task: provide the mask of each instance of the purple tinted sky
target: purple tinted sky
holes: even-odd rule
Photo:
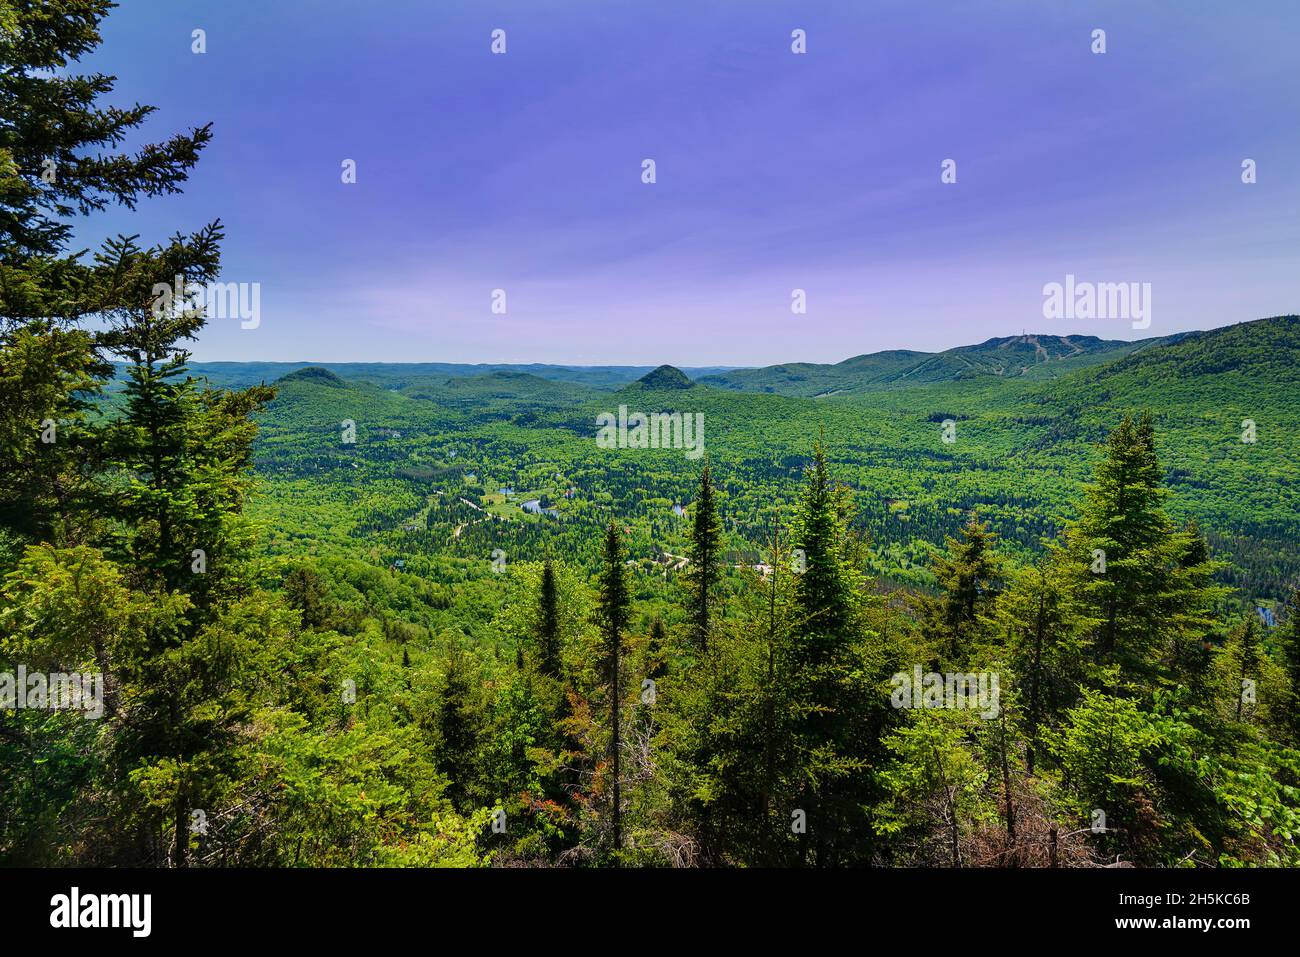
[[[226,222],[225,280],[262,283],[261,328],[215,319],[194,351],[198,359],[350,360],[725,364],[834,360],[891,347],[935,350],[1022,331],[1127,338],[1206,328],[1300,309],[1300,55],[1300,5],[1291,0],[1236,5],[1186,2],[688,2],[251,0],[134,2],[109,15],[104,46],[86,65],[119,75],[116,100],[158,104],[147,137],[212,120],[216,137],[183,195],[146,202],[136,214],[95,217],[81,237],[88,244],[119,228],[153,240],[219,216]],[[1152,282],[1153,323],[1144,333],[1123,320],[1044,320],[1041,288],[1071,272],[1083,280]],[[491,289],[507,290],[508,315],[490,314]],[[808,315],[790,313],[793,288],[807,289]],[[492,56],[489,33],[505,28],[509,52]],[[808,31],[808,54],[789,52],[794,27]],[[1240,162],[1256,159],[1260,182],[1242,185]],[[357,160],[358,184],[340,183],[342,159]],[[957,160],[958,183],[940,184],[940,162]],[[190,53],[190,31],[206,29],[208,53]],[[1092,28],[1106,29],[1108,53],[1090,53]],[[658,183],[641,184],[641,160],[656,159]]]

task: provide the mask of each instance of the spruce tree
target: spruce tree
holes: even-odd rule
[[[794,624],[778,668],[789,683],[794,758],[795,808],[806,813],[807,829],[800,837],[799,861],[824,867],[871,860],[875,841],[870,809],[876,802],[877,788],[872,766],[881,757],[883,730],[898,717],[880,690],[898,665],[889,642],[871,632],[864,621],[863,580],[853,564],[857,549],[849,528],[853,513],[847,492],[831,480],[824,447],[817,443],[796,514],[792,538],[799,573],[794,582]]]
[[[604,538],[597,611],[597,619],[601,634],[604,654],[603,669],[609,700],[609,755],[612,779],[611,818],[611,844],[616,851],[622,846],[621,716],[621,668],[624,636],[630,621],[630,594],[620,530],[612,520],[607,526]]]
[[[331,618],[331,609],[325,584],[318,572],[308,566],[299,566],[292,569],[285,578],[283,587],[285,595],[291,606],[301,613],[303,627],[311,629],[319,629],[327,627]]]
[[[557,587],[554,567],[549,559],[543,565],[540,589],[537,628],[538,652],[538,670],[547,677],[557,678],[561,671],[560,632]]]
[[[1075,572],[1075,586],[1090,607],[1088,613],[1098,621],[1094,631],[1094,649],[1099,664],[1118,664],[1128,671],[1151,675],[1167,667],[1177,642],[1191,636],[1204,638],[1211,626],[1211,606],[1224,592],[1210,581],[1217,565],[1198,544],[1195,530],[1178,531],[1162,508],[1166,493],[1157,456],[1152,419],[1148,412],[1136,420],[1127,415],[1110,434],[1083,503],[1079,518],[1067,527],[1066,549]]]
[[[843,517],[846,507],[843,490],[834,485],[830,477],[824,448],[819,441],[814,450],[813,460],[806,470],[804,489],[797,510],[794,535],[796,563],[801,572],[796,582],[796,600],[810,637],[805,652],[807,662],[814,665],[825,660],[829,648],[842,637],[853,615],[854,601],[849,574],[844,565],[842,550],[844,534]]]
[[[473,681],[464,651],[455,648],[447,659],[441,697],[437,715],[437,768],[446,776],[448,783],[445,793],[455,807],[462,810],[466,808],[476,766],[477,750],[477,715],[472,700]]]
[[[0,528],[22,541],[87,541],[98,510],[94,477],[100,465],[99,436],[86,422],[87,399],[112,372],[93,329],[74,327],[84,319],[143,304],[109,245],[90,261],[71,247],[76,219],[117,204],[132,208],[143,198],[178,192],[211,136],[207,125],[127,153],[114,151],[155,111],[150,106],[108,107],[100,103],[113,92],[115,77],[75,72],[75,63],[101,43],[100,22],[114,5],[108,0],[51,0],[41,3],[5,4],[0,19],[0,302],[0,448]]]
[[[191,807],[213,807],[234,772],[233,750],[246,732],[250,705],[248,678],[258,651],[233,610],[249,589],[242,559],[250,537],[241,515],[255,429],[249,418],[272,392],[261,388],[235,393],[199,389],[186,373],[184,344],[205,324],[201,313],[159,296],[159,288],[212,281],[219,273],[220,223],[146,247],[125,236],[109,239],[91,259],[71,249],[75,220],[117,204],[132,208],[142,198],[178,192],[212,134],[206,125],[128,154],[114,151],[154,110],[149,106],[107,107],[115,78],[75,71],[75,62],[100,44],[100,22],[113,5],[105,0],[52,0],[46,3],[4,4],[0,35],[0,371],[0,436],[19,439],[0,461],[0,517],[22,541],[93,542],[128,570],[128,580],[146,599],[140,636],[116,662],[122,700],[131,702],[114,734],[104,735],[115,813],[139,846],[123,853],[129,862],[188,864]],[[127,388],[122,415],[93,421],[84,414],[84,397],[111,373],[110,357],[127,361]],[[63,438],[38,444],[32,439],[45,419],[58,426]]]
[[[1239,722],[1242,718],[1242,709],[1247,697],[1245,684],[1249,680],[1258,682],[1260,659],[1260,645],[1258,624],[1255,615],[1249,613],[1245,620],[1235,631],[1232,642],[1232,650],[1236,667],[1235,698],[1235,719]]]
[[[661,618],[656,616],[653,620],[647,642],[645,657],[645,669],[648,677],[656,680],[662,678],[667,672],[667,652],[668,638],[666,628]]]
[[[1145,640],[1155,611],[1149,602],[1157,548],[1172,530],[1161,506],[1165,496],[1154,448],[1149,439],[1149,417],[1139,422],[1127,415],[1109,436],[1092,484],[1086,488],[1082,514],[1071,530],[1071,542],[1080,563],[1093,569],[1088,590],[1094,597],[1100,617],[1096,649],[1104,662],[1118,655],[1133,661],[1139,651],[1132,646]]]
[[[6,6],[5,22],[0,25],[0,61],[5,73],[0,89],[0,115],[5,119],[0,136],[0,252],[7,268],[67,266],[71,260],[57,258],[64,254],[75,232],[70,217],[99,211],[114,203],[133,207],[140,198],[178,192],[211,136],[208,125],[173,137],[164,143],[144,145],[133,155],[110,152],[156,110],[151,106],[105,107],[98,103],[112,93],[117,78],[101,74],[80,74],[68,68],[101,44],[100,23],[115,4],[110,0],[50,0]],[[52,268],[40,275],[40,293],[53,299],[61,291],[50,280],[74,277]],[[48,309],[34,309],[30,314],[50,316]]]
[[[696,500],[693,510],[688,564],[685,575],[689,592],[688,615],[691,639],[700,651],[707,651],[714,615],[713,601],[721,574],[721,531],[710,467],[706,462],[702,470]]]
[[[942,659],[961,667],[980,618],[998,594],[1001,564],[993,548],[995,536],[973,513],[961,533],[961,541],[946,537],[946,552],[935,557],[932,568],[941,590],[941,595],[933,604],[929,615],[933,637],[937,642]]]

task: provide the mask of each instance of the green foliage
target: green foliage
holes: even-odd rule
[[[924,710],[917,719],[894,731],[885,742],[891,761],[881,769],[881,787],[885,795],[874,825],[879,833],[906,847],[911,862],[933,866],[963,866],[963,836],[968,837],[980,827],[996,820],[996,812],[984,787],[988,772],[972,744],[974,715],[972,711]],[[934,822],[939,821],[942,827],[935,831]]]
[[[688,617],[692,640],[702,652],[707,652],[714,603],[721,572],[722,537],[710,468],[706,462],[701,472],[699,487],[692,513],[689,559],[684,578],[689,592]]]
[[[1000,564],[993,550],[993,537],[984,524],[974,514],[963,529],[961,542],[951,538],[946,539],[946,552],[935,556],[932,567],[935,579],[941,590],[940,596],[928,608],[928,631],[938,650],[940,659],[959,668],[963,666],[963,659],[976,637],[976,629],[999,590]]]
[[[263,364],[191,366],[186,346],[205,326],[201,312],[158,304],[158,283],[210,281],[220,274],[220,223],[150,245],[127,235],[106,240],[90,259],[69,249],[75,217],[180,189],[211,134],[206,125],[128,154],[112,152],[152,111],[100,107],[114,80],[71,69],[97,46],[107,0],[0,4],[0,690],[18,670],[102,675],[102,714],[0,707],[0,863],[158,866],[1017,865],[1300,866],[1300,595],[1280,626],[1260,624],[1253,604],[1274,608],[1300,573],[1300,461],[1284,427],[1297,413],[1300,318],[1288,316],[1140,344],[1026,335],[932,355],[899,352],[758,370],[595,369],[287,364],[275,389]],[[639,408],[703,414],[709,458],[701,470],[677,449],[600,449],[592,440],[596,415],[633,401]],[[890,700],[897,676],[940,667],[997,678],[998,697],[977,709]]]

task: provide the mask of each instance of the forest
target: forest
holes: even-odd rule
[[[102,107],[113,78],[66,70],[99,43],[105,0],[0,3],[0,863],[7,866],[282,867],[934,867],[938,868],[1289,867],[1300,865],[1300,460],[1296,442],[1300,316],[1279,316],[1136,343],[1020,336],[940,353],[895,353],[765,369],[580,367],[192,364],[189,348],[209,319],[157,289],[221,276],[220,220],[153,245],[119,234],[86,253],[77,239],[101,211],[179,192],[214,135],[201,125],[130,152],[115,152],[153,111]],[[597,442],[598,423],[622,406],[701,422],[702,453]],[[57,676],[97,679],[56,701]]]

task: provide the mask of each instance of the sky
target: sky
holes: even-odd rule
[[[1287,0],[1236,5],[1192,0],[929,2],[475,0],[128,0],[103,23],[104,44],[80,66],[119,77],[109,104],[150,103],[159,108],[128,147],[211,121],[215,135],[183,193],[82,221],[77,238],[88,247],[119,231],[153,242],[220,217],[226,228],[222,281],[259,284],[258,324],[214,317],[193,349],[196,360],[535,362],[704,366],[835,360],[886,349],[938,350],[1023,332],[1138,339],[1300,311],[1300,4]],[[1150,284],[1150,327],[1136,331],[1128,318],[1045,318],[1044,285],[1076,281]],[[1255,160],[1256,183],[1241,182],[1244,159]],[[492,53],[492,31],[505,30],[505,53]],[[206,53],[193,53],[193,30],[205,30]],[[343,183],[343,161],[356,161],[356,183]],[[942,182],[943,161],[955,160],[956,182]],[[505,290],[505,314],[493,313],[494,290]],[[806,53],[793,52],[793,30],[804,30]],[[655,183],[643,182],[643,160],[655,161]],[[792,310],[793,290],[804,290],[806,312]],[[1105,30],[1105,53],[1093,53],[1095,29]]]

